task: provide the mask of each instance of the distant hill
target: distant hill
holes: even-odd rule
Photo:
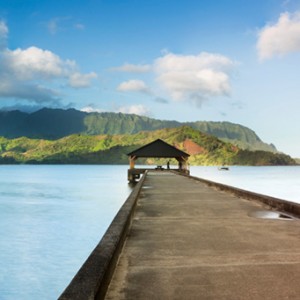
[[[275,146],[264,143],[256,134],[254,131],[244,126],[227,122],[208,122],[202,121],[181,123],[177,121],[160,120],[132,114],[114,113],[87,113],[72,109],[65,110],[44,108],[34,113],[26,113],[18,111],[12,111],[8,112],[0,111],[0,136],[8,138],[16,138],[24,136],[29,138],[50,139],[55,140],[73,134],[79,134],[96,135],[107,134],[111,135],[120,134],[134,134],[143,131],[151,131],[166,128],[174,128],[186,125],[219,138],[220,139],[231,143],[243,149],[256,150],[260,150],[276,152]]]
[[[190,154],[189,162],[193,165],[220,165],[224,164],[233,165],[288,165],[295,164],[295,161],[288,155],[263,151],[256,151],[242,150],[232,144],[224,142],[213,136],[206,134],[187,126],[182,127],[162,129],[154,131],[144,131],[131,135],[89,135],[75,134],[55,140],[36,139],[32,139],[24,137],[14,139],[0,138],[0,164],[16,163],[39,164],[127,164],[128,160],[127,153],[154,140],[159,138]],[[150,158],[144,159],[139,163],[157,163],[166,164],[166,159],[155,160]]]
[[[71,134],[83,132],[85,130],[84,119],[87,114],[83,112],[72,109],[65,110],[61,109],[49,109],[45,108],[36,112],[28,113],[17,111],[12,111],[6,112],[0,111],[0,136],[11,138],[15,138],[25,136],[25,137],[36,138],[57,139]]]

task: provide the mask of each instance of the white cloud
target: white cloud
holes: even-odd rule
[[[117,88],[117,90],[123,92],[139,92],[149,94],[151,93],[150,90],[145,83],[141,80],[131,80],[121,83]]]
[[[88,87],[93,79],[97,77],[97,74],[93,72],[86,74],[81,73],[77,70],[79,69],[75,61],[61,59],[59,56],[48,50],[44,50],[34,46],[24,49],[19,49],[11,50],[7,48],[0,48],[0,98],[25,99],[32,102],[51,102],[58,103],[61,93],[59,89],[67,83],[74,88],[79,88]],[[2,22],[0,25],[2,36],[7,32],[6,25]]]
[[[4,76],[7,78],[9,76],[11,80],[22,81],[40,80],[61,79],[69,79],[70,86],[75,87],[85,87],[89,86],[91,80],[97,77],[97,74],[93,72],[87,74],[83,74],[77,71],[78,68],[75,62],[70,60],[63,60],[58,56],[50,51],[41,49],[36,47],[30,47],[24,50],[18,49],[12,51],[7,49],[0,53],[0,65],[2,70],[0,70],[0,78]]]
[[[91,113],[95,112],[100,113],[104,111],[102,109],[98,109],[91,106],[85,106],[87,107],[83,107],[82,109],[79,109],[84,112]]]
[[[133,73],[146,73],[152,70],[150,65],[145,65],[137,64],[139,65],[129,64],[127,63],[119,67],[112,68],[109,70],[114,71],[124,72]]]
[[[173,99],[178,101],[191,100],[199,105],[205,100],[211,97],[229,95],[231,90],[230,83],[230,73],[236,63],[224,56],[217,54],[212,54],[203,52],[198,55],[178,55],[171,53],[169,53],[157,59],[154,64],[154,68],[157,74],[157,81],[170,95]]]
[[[137,105],[127,106],[120,107],[115,111],[128,114],[145,115],[145,116],[150,115],[150,110],[148,109],[144,106],[140,104]]]
[[[16,79],[21,80],[43,79],[47,79],[59,77],[67,77],[76,67],[76,63],[73,61],[68,61],[70,60],[63,61],[56,55],[50,51],[41,49],[36,47],[30,47],[24,50],[20,49],[12,50],[6,50],[2,52],[2,57],[3,61],[0,63],[5,66],[6,71],[9,71]]]
[[[71,74],[69,80],[70,87],[79,88],[89,87],[90,85],[91,80],[97,78],[97,74],[93,72],[86,74],[82,74],[78,72],[74,72],[76,73]]]
[[[293,52],[300,52],[300,11],[293,14],[285,13],[281,14],[276,24],[272,25],[267,25],[259,31],[257,45],[257,49],[259,57],[262,60],[271,58],[275,56],[281,56]]]

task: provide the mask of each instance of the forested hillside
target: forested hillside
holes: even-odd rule
[[[64,110],[60,109],[49,109],[45,108],[31,114],[18,111],[4,112],[0,112],[0,136],[11,138],[25,137],[34,138],[55,140],[73,134],[79,134],[96,135],[107,134],[111,135],[120,134],[134,134],[143,131],[151,131],[159,129],[179,127],[185,125],[209,134],[236,145],[241,149],[258,150],[262,150],[276,152],[276,148],[261,141],[254,131],[246,127],[240,125],[227,122],[209,122],[203,121],[183,123],[175,121],[158,120],[151,118],[131,114],[113,113],[89,113],[83,112],[73,109]]]
[[[243,150],[229,143],[224,142],[215,137],[206,134],[187,126],[174,128],[164,129],[153,131],[144,131],[131,135],[97,135],[75,134],[56,140],[34,139],[23,137],[14,139],[0,138],[0,163],[25,163],[83,164],[128,164],[128,159],[127,154],[137,148],[153,141],[159,138],[175,146],[191,155],[189,162],[193,165],[221,165],[225,164],[232,165],[284,165],[295,164],[295,161],[287,155],[263,151],[255,151]],[[140,163],[166,163],[163,160],[159,161],[150,159],[140,161]]]

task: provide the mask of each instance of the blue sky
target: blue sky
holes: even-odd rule
[[[108,111],[134,113],[160,119],[187,121],[205,120],[210,121],[227,121],[244,125],[252,129],[267,143],[274,143],[279,150],[296,157],[300,157],[299,121],[300,105],[300,0],[213,0],[209,1],[195,0],[122,0],[0,0],[0,108],[10,109],[19,108],[29,111],[43,106],[81,109],[87,111]]]

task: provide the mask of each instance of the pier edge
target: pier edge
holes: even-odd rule
[[[99,243],[90,255],[59,298],[59,300],[96,299],[104,299],[112,276],[125,240],[129,228],[132,220],[138,197],[144,182],[147,175],[147,171],[145,172],[119,211]],[[205,179],[176,172],[176,174],[201,182],[217,189],[231,193],[238,197],[248,200],[252,200],[263,203],[276,210],[288,213],[298,218],[300,217],[300,204],[295,203],[269,196],[249,191]]]
[[[253,200],[258,202],[263,203],[276,210],[283,212],[288,213],[298,218],[300,217],[300,204],[286,200],[254,192],[227,185],[198,177],[187,175],[180,173],[179,175],[187,177],[194,180],[199,181],[208,185],[219,189],[220,190],[232,193],[236,196],[248,200]]]
[[[124,243],[128,229],[130,226],[136,203],[146,176],[146,173],[145,173],[126,200],[118,212],[99,243],[94,249],[82,266],[58,299],[60,300],[99,299],[104,299],[113,272]]]

